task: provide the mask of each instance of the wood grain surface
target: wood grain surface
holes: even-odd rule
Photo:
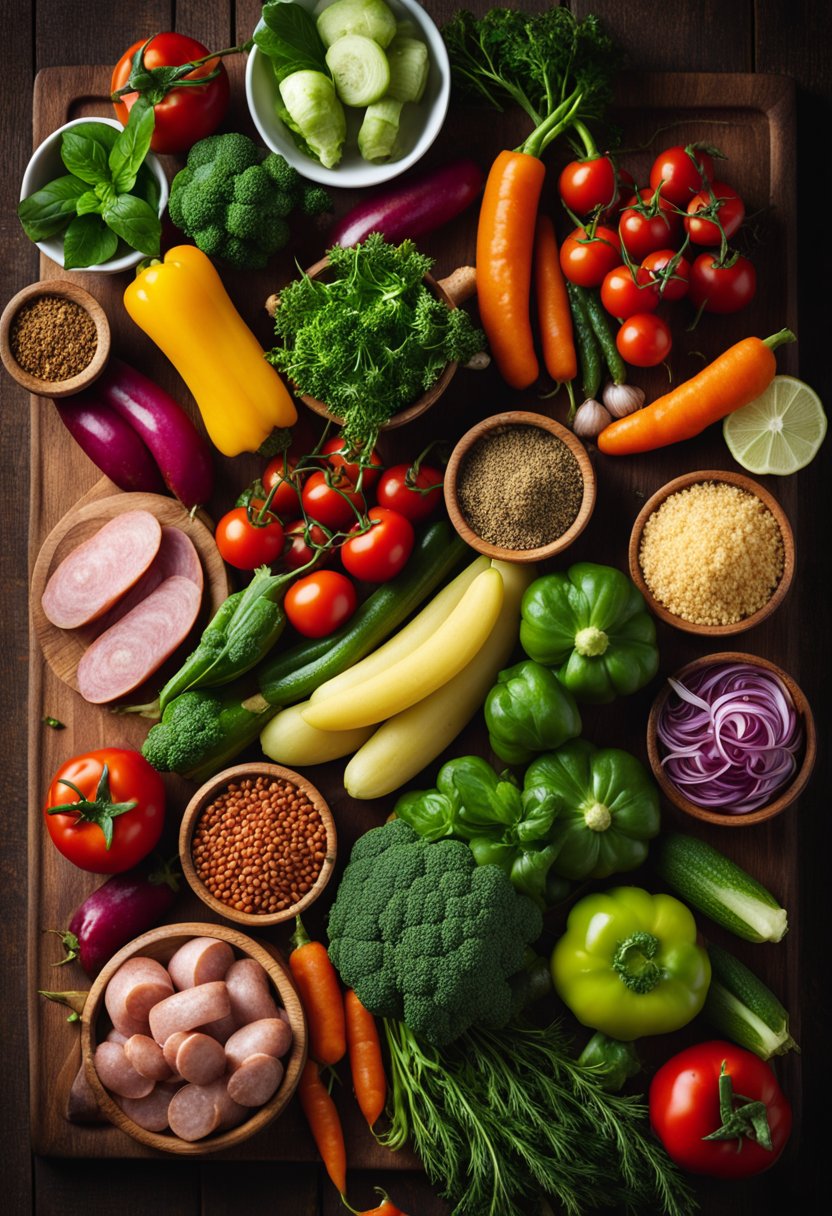
[[[6,1015],[3,1126],[6,1210],[16,1213],[97,1213],[224,1214],[245,1207],[306,1216],[343,1210],[317,1165],[303,1128],[286,1114],[278,1123],[289,1144],[269,1161],[195,1163],[118,1159],[120,1148],[102,1150],[96,1163],[72,1158],[84,1153],[67,1135],[64,1160],[30,1155],[26,1060],[26,1009],[37,1060],[32,1075],[32,1126],[45,1128],[44,1089],[65,1061],[70,1032],[58,1007],[33,1005],[33,990],[54,978],[43,945],[26,972],[25,893],[49,890],[46,904],[32,903],[31,927],[39,929],[61,919],[94,884],[32,853],[27,874],[23,796],[27,727],[60,690],[27,647],[27,538],[24,503],[30,485],[32,547],[98,476],[69,445],[51,406],[41,405],[30,417],[27,396],[3,378],[0,441],[6,491],[0,557],[4,602],[0,676],[6,689],[1,715],[9,784],[20,792],[2,853],[0,884],[6,934],[0,995]],[[818,254],[811,235],[810,206],[818,196],[817,155],[831,122],[830,7],[817,0],[761,0],[729,6],[710,0],[670,0],[658,10],[652,0],[573,0],[573,12],[597,11],[629,53],[632,72],[623,100],[628,144],[640,144],[682,109],[727,151],[753,209],[761,212],[760,290],[753,321],[761,336],[800,314],[800,345],[780,366],[807,379],[828,399],[827,345],[815,290]],[[173,26],[217,47],[250,34],[260,7],[254,0],[139,0],[121,11],[96,0],[77,5],[63,0],[0,0],[5,90],[0,122],[6,169],[2,184],[2,301],[39,276],[37,258],[13,215],[17,189],[30,149],[31,88],[35,69],[69,65],[48,87],[64,101],[39,114],[51,129],[77,113],[93,112],[107,86],[106,73],[92,77],[77,65],[113,62],[134,39]],[[819,1149],[825,987],[821,956],[829,829],[822,795],[829,765],[821,746],[818,771],[797,812],[753,831],[753,869],[791,906],[795,928],[783,944],[753,955],[738,950],[790,1004],[803,1048],[803,1101],[796,1061],[787,1061],[783,1076],[802,1113],[799,1139],[773,1174],[736,1188],[700,1187],[704,1211],[718,1216],[818,1211],[823,1156]],[[785,484],[766,482],[787,510],[797,537],[797,574],[790,602],[769,622],[743,639],[748,649],[775,660],[796,676],[817,712],[823,740],[824,676],[829,661],[827,610],[829,480],[825,456]],[[626,534],[641,501],[672,475],[696,468],[733,466],[717,439],[705,436],[677,451],[630,464],[599,480],[599,506],[574,555],[626,564]],[[365,1166],[350,1176],[353,1201],[370,1204],[374,1184],[392,1191],[404,1211],[434,1216],[446,1211],[418,1174],[387,1173],[384,1156],[355,1140],[352,1160]],[[455,110],[428,163],[438,163],[460,147],[487,162],[501,142],[517,143],[523,126],[511,114],[498,121]],[[460,374],[447,395],[447,426],[456,432],[497,408],[540,405],[529,395],[504,393],[494,378],[469,383]],[[380,819],[381,807],[362,807],[360,823],[352,819],[334,766],[312,778],[331,797],[345,857],[355,835]],[[182,396],[175,374],[153,361],[150,345],[117,314],[113,346]],[[628,722],[646,716],[647,695],[594,717],[590,738],[640,741]],[[689,373],[697,346],[712,353],[743,331],[736,319],[702,328],[673,354],[678,376]],[[473,257],[473,229],[468,216],[429,245],[441,273]],[[259,310],[266,293],[229,274],[228,288],[265,343],[269,331]],[[669,671],[701,653],[697,641],[661,628],[662,670]],[[675,77],[658,96],[646,71],[747,73],[743,78]],[[792,85],[758,73],[786,73],[797,82],[797,135],[788,133]],[[427,417],[388,450],[395,454],[431,433]],[[291,252],[307,265],[322,251],[311,235]],[[440,22],[455,9],[452,0],[430,0],[425,6]],[[64,759],[64,745],[50,731],[45,765]],[[272,263],[273,290],[290,276],[291,258]],[[102,743],[107,725],[100,720],[83,747]],[[645,151],[625,158],[639,170],[651,159]],[[42,791],[33,781],[28,814],[36,811]],[[73,114],[56,113],[71,96],[79,99]],[[251,469],[241,461],[233,476],[244,483]],[[26,681],[32,665],[31,709],[27,712]],[[171,783],[174,802],[188,791]],[[740,846],[730,855],[750,863]],[[650,394],[660,383],[642,377]],[[183,901],[177,917],[194,911]]]

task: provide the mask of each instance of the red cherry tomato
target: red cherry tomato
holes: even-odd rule
[[[742,255],[732,255],[722,266],[717,256],[710,252],[704,252],[695,259],[690,270],[690,298],[696,308],[703,307],[705,312],[720,314],[729,314],[745,308],[753,299],[756,293],[756,272],[753,264]]]
[[[654,191],[660,187],[662,197],[676,206],[686,208],[692,197],[713,180],[714,167],[713,159],[709,153],[692,145],[685,147],[676,145],[663,151],[655,160],[650,172],[650,188]]]
[[[357,603],[357,591],[347,576],[335,571],[321,570],[312,573],[299,580],[290,587],[285,596],[284,605],[287,618],[297,631],[307,637],[315,638],[328,636],[353,616]]]
[[[328,538],[322,528],[314,524],[307,525],[306,520],[298,519],[286,525],[284,530],[287,546],[284,550],[282,564],[287,570],[298,570],[312,562],[316,552],[307,541],[307,537],[311,544],[317,546],[324,546]],[[330,552],[318,553],[317,566],[330,559]]]
[[[684,220],[684,226],[692,242],[701,245],[720,245],[722,239],[721,227],[726,239],[730,239],[740,227],[746,214],[743,201],[732,187],[720,182],[714,182],[709,191],[704,191],[693,197],[687,208],[688,214]]]
[[[304,484],[301,495],[302,506],[306,516],[333,531],[347,531],[357,522],[357,514],[363,514],[366,508],[366,502],[362,493],[355,490],[354,484],[345,477],[319,471],[311,474]]]
[[[397,511],[382,507],[375,507],[368,511],[371,527],[363,531],[354,530],[355,534],[345,541],[340,551],[343,564],[349,573],[361,581],[374,582],[385,582],[393,578],[403,569],[412,551],[415,537],[413,527],[409,520]]]
[[[258,514],[263,505],[262,500],[253,499],[249,507],[235,507],[223,517],[216,526],[215,538],[220,554],[227,563],[240,570],[252,570],[261,565],[271,564],[281,556],[284,546],[284,532],[280,521],[268,511],[262,523],[255,522]]]
[[[270,511],[283,520],[297,514],[300,509],[300,499],[298,486],[302,484],[302,476],[295,473],[295,465],[291,460],[287,461],[283,452],[268,463],[262,477],[262,482],[267,494],[271,491],[273,486],[277,486],[271,501]]]
[[[558,182],[558,190],[565,205],[572,211],[581,216],[588,214],[597,207],[609,207],[616,197],[616,179],[615,168],[610,158],[606,156],[597,156],[592,158],[574,161],[567,165],[561,173]]]
[[[585,287],[599,286],[608,272],[621,262],[620,241],[618,234],[610,228],[598,225],[592,238],[588,236],[585,228],[576,228],[561,245],[560,262],[564,275],[574,284]]]
[[[633,271],[627,266],[623,264],[606,275],[601,287],[600,296],[605,309],[613,316],[623,320],[637,313],[652,312],[659,306],[659,288],[648,272],[639,266]]]
[[[660,197],[654,201],[654,193],[645,188],[622,212],[619,223],[620,240],[632,260],[640,263],[649,253],[672,246],[676,241],[681,231],[681,220],[670,204]]]
[[[342,438],[334,437],[325,442],[322,449],[322,454],[327,457],[328,463],[336,474],[332,483],[343,489],[342,480],[345,479],[350,489],[358,484],[359,473],[363,466],[363,475],[360,488],[365,492],[373,487],[379,479],[383,465],[380,455],[374,448],[370,454],[369,459],[362,467],[356,459],[351,459],[355,454],[349,451]]]
[[[121,748],[103,748],[70,759],[59,768],[51,782],[44,806],[44,819],[52,841],[63,855],[81,869],[100,874],[122,873],[138,864],[157,845],[164,824],[165,794],[163,780],[139,752]],[[50,814],[50,808],[71,805],[72,809]],[[132,808],[119,812],[118,805],[135,803]]]
[[[677,256],[673,250],[665,249],[650,253],[642,262],[642,267],[660,287],[660,299],[673,302],[683,298],[688,294],[690,265],[684,257],[679,257],[672,271],[667,269]]]
[[[671,1158],[685,1170],[722,1178],[745,1178],[768,1169],[778,1160],[789,1138],[792,1125],[792,1110],[769,1065],[751,1052],[724,1041],[709,1041],[692,1046],[668,1060],[657,1072],[650,1087],[649,1104],[651,1125]],[[737,1128],[737,1134],[724,1139],[706,1139],[725,1125],[728,1111],[739,1112],[750,1102],[763,1103],[771,1141],[770,1150],[759,1143],[750,1122]],[[723,1078],[723,1101],[720,1100],[720,1075],[723,1071],[730,1079],[730,1089]]]
[[[635,314],[623,322],[616,338],[616,345],[623,359],[632,366],[643,367],[651,367],[660,364],[670,352],[672,345],[672,338],[670,328],[664,320],[650,313]]]
[[[383,473],[376,489],[376,498],[379,506],[386,507],[397,511],[412,522],[417,523],[426,520],[433,512],[442,499],[443,474],[440,470],[426,465],[421,465],[415,478],[407,475],[413,471],[408,464],[400,464],[390,468]]]
[[[227,72],[220,60],[212,59],[185,77],[189,80],[207,75],[219,65],[219,75],[204,85],[175,88],[154,106],[155,126],[150,148],[157,153],[165,154],[186,152],[199,140],[213,133],[221,123],[228,106],[230,90]],[[144,53],[144,64],[147,69],[180,65],[203,58],[212,52],[194,39],[172,32],[166,32],[155,35]],[[142,38],[125,51],[113,70],[110,92],[115,92],[126,85],[130,77],[133,57],[146,40]],[[130,93],[113,103],[117,118],[126,126],[130,110],[138,97],[138,93]]]

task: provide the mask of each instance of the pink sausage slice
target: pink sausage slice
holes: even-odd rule
[[[172,575],[117,623],[100,635],[84,653],[77,667],[77,679],[79,692],[89,703],[100,704],[112,701],[134,690],[158,669],[188,635],[199,613],[201,593],[192,580]]]
[[[232,1013],[227,1016],[206,1024],[198,1028],[205,1033],[210,1035],[223,1045],[238,1028],[239,1023]]]
[[[105,1006],[115,1029],[128,1037],[137,1033],[148,1034],[148,1016],[152,1007],[173,993],[173,985],[165,968],[153,958],[137,956],[125,961],[109,982],[105,992]]]
[[[132,1065],[140,1075],[155,1081],[162,1081],[168,1079],[174,1070],[169,1067],[165,1059],[162,1049],[153,1039],[146,1035],[137,1034],[130,1037],[124,1044],[125,1054]]]
[[[228,1080],[228,1093],[232,1100],[245,1107],[258,1107],[264,1105],[275,1093],[283,1077],[284,1069],[280,1061],[269,1055],[260,1053],[249,1056]]]
[[[253,959],[245,958],[236,961],[229,969],[225,978],[231,1005],[231,1010],[240,1025],[266,1018],[278,1018],[278,1008],[271,994],[269,977],[263,967]]]
[[[166,1130],[168,1126],[168,1107],[179,1086],[168,1084],[160,1084],[146,1097],[138,1099],[116,1097],[118,1104],[128,1117],[145,1130],[158,1133]]]
[[[163,1055],[172,1072],[176,1073],[176,1056],[180,1045],[188,1036],[188,1032],[178,1031],[167,1038],[163,1046]]]
[[[48,620],[58,628],[76,628],[94,620],[105,612],[133,586],[149,567],[159,549],[161,541],[161,527],[157,519],[148,511],[129,511],[116,516],[75,549],[61,562],[48,581],[42,597],[42,608]]]
[[[187,534],[177,527],[163,526],[161,530],[161,542],[158,552],[146,572],[112,608],[88,627],[82,635],[88,643],[116,623],[168,578],[177,575],[190,579],[202,592],[203,588],[203,571],[197,551]]]
[[[123,1045],[104,1041],[97,1046],[94,1058],[95,1068],[101,1082],[107,1089],[123,1097],[136,1098],[145,1097],[152,1092],[155,1082],[151,1079],[141,1076],[127,1058]]]
[[[226,1059],[224,1047],[215,1039],[204,1033],[195,1032],[186,1036],[179,1046],[176,1056],[176,1070],[186,1081],[205,1086],[223,1076],[226,1070]]]
[[[220,1126],[221,1114],[219,1095],[203,1087],[187,1084],[173,1095],[168,1107],[168,1121],[171,1131],[182,1139],[191,1142],[201,1139],[215,1131]]]
[[[208,937],[196,937],[191,939],[178,949],[168,962],[168,971],[176,989],[183,990],[200,984],[224,979],[227,971],[234,961],[234,953],[232,947],[225,941]]]
[[[204,1088],[209,1092],[215,1095],[220,1107],[220,1129],[225,1129],[236,1126],[251,1116],[250,1110],[237,1103],[229,1096],[227,1085],[229,1078],[224,1076]]]
[[[292,1042],[292,1031],[286,1022],[279,1018],[267,1018],[253,1022],[241,1028],[232,1035],[225,1044],[225,1049],[229,1070],[233,1071],[240,1067],[249,1056],[256,1054],[264,1054],[277,1058],[286,1054]]]
[[[178,1031],[189,1031],[208,1022],[227,1016],[230,1011],[230,1000],[225,981],[215,981],[182,991],[166,997],[151,1009],[149,1017],[151,1035],[162,1046],[170,1036]]]

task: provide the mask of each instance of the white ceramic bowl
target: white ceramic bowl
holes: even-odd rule
[[[44,140],[34,152],[28,164],[21,184],[20,199],[24,199],[56,178],[64,175],[68,172],[60,157],[62,133],[80,124],[99,123],[121,131],[124,127],[114,118],[96,117],[72,120],[59,128]],[[121,242],[119,248],[127,251],[103,263],[81,268],[85,271],[109,274],[116,273],[136,267],[146,255],[139,251],[133,250]],[[152,153],[148,153],[145,165],[156,178],[160,192],[158,212],[161,219],[168,199],[169,189],[166,175],[157,157]],[[63,268],[63,232],[56,236],[36,243],[42,252]]]
[[[404,150],[400,158],[379,165],[366,161],[358,153],[357,136],[364,110],[345,107],[347,118],[347,136],[341,161],[336,168],[327,169],[316,159],[301,152],[289,131],[276,115],[277,84],[268,58],[255,47],[249,55],[246,73],[246,96],[250,113],[260,135],[270,149],[280,154],[306,178],[331,187],[360,188],[376,185],[396,177],[417,162],[432,145],[443,125],[449,104],[451,79],[448,55],[438,28],[421,6],[413,0],[385,0],[398,20],[408,20],[418,27],[419,35],[429,48],[430,70],[423,98],[419,104],[405,104],[401,114],[400,142]],[[316,13],[329,5],[318,0],[298,0],[304,7]]]

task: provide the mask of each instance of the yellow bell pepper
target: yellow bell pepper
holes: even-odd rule
[[[232,303],[209,257],[193,246],[178,246],[140,272],[124,292],[124,305],[131,319],[152,339],[174,365],[193,394],[212,442],[226,456],[257,451],[275,428],[292,426],[298,417],[291,396],[274,368],[266,360],[261,346]]]

